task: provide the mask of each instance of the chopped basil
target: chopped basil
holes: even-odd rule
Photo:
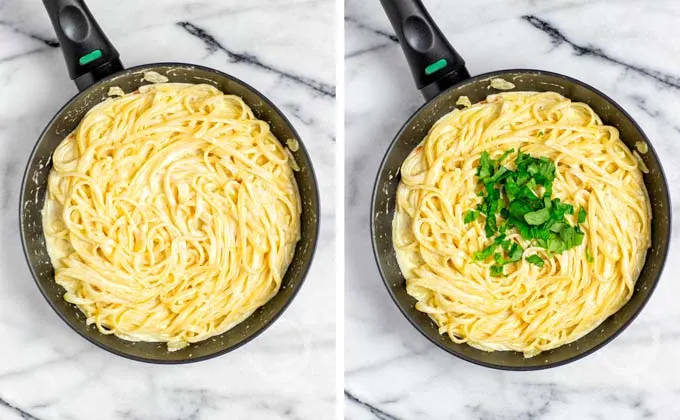
[[[550,217],[550,209],[546,207],[539,210],[531,212],[524,214],[524,218],[527,223],[531,225],[540,225],[546,222]]]
[[[467,210],[464,217],[464,223],[467,224],[477,219],[479,212],[475,210]]]
[[[500,277],[504,276],[503,267],[503,265],[492,265],[490,268],[490,275],[493,277]]]
[[[587,213],[584,207],[580,207],[577,218],[579,224],[580,223],[584,223],[586,220]]]
[[[538,255],[534,254],[526,258],[526,261],[534,265],[541,267],[543,267],[544,263],[544,260],[540,257]]]
[[[478,183],[483,187],[478,195],[483,198],[476,209],[467,210],[464,217],[465,224],[484,216],[485,235],[490,239],[495,239],[492,244],[474,254],[475,261],[482,261],[494,256],[494,265],[490,267],[492,275],[503,276],[503,266],[521,260],[524,251],[518,243],[506,239],[505,234],[508,229],[515,228],[524,240],[530,241],[532,245],[544,248],[551,254],[558,254],[582,244],[585,236],[579,225],[587,220],[585,207],[580,207],[576,216],[577,224],[573,226],[564,216],[574,214],[574,206],[552,197],[553,184],[556,174],[556,167],[553,161],[544,157],[535,157],[517,150],[514,170],[502,165],[515,150],[511,149],[506,151],[497,159],[492,159],[487,151],[482,153],[477,171]],[[530,263],[541,266],[545,263],[539,256],[533,255],[525,259]],[[500,252],[496,252],[500,246]]]

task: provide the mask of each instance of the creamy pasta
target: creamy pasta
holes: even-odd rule
[[[408,293],[417,300],[416,308],[428,314],[451,340],[488,351],[509,350],[522,352],[529,357],[574,341],[591,331],[630,299],[651,242],[651,210],[638,159],[622,142],[616,129],[603,124],[599,117],[588,105],[572,101],[554,92],[510,92],[491,95],[484,101],[447,114],[433,126],[424,140],[403,162],[393,225],[393,242]],[[489,243],[481,220],[465,224],[463,215],[482,200],[475,170],[484,151],[497,158],[509,149],[552,160],[557,167],[552,196],[587,210],[587,220],[583,223],[584,242],[557,255],[526,240],[517,231],[508,231],[507,238],[520,244],[526,252],[540,256],[546,263],[541,267],[523,261],[507,266],[505,276],[490,276],[491,262],[473,260],[473,254]]]
[[[42,223],[57,283],[65,288],[65,300],[76,305],[101,332],[134,341],[166,342],[171,351],[222,333],[243,321],[278,292],[300,236],[301,203],[292,168],[297,167],[290,152],[279,143],[266,122],[257,119],[242,99],[205,84],[163,83],[143,86],[136,92],[102,102],[88,112],[76,128],[54,151]]]

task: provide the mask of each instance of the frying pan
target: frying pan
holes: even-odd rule
[[[660,277],[668,251],[671,219],[670,201],[665,176],[656,153],[643,131],[623,108],[601,92],[582,82],[566,76],[545,71],[522,69],[503,70],[470,77],[463,60],[442,34],[420,0],[381,0],[382,5],[395,31],[417,86],[427,101],[400,129],[385,154],[374,187],[372,201],[371,229],[373,250],[384,283],[393,300],[410,323],[436,345],[448,352],[470,362],[489,367],[510,370],[533,370],[557,366],[576,360],[597,350],[612,340],[632,322],[648,300]],[[574,342],[540,354],[532,358],[526,358],[519,352],[485,352],[464,344],[455,344],[445,335],[440,335],[434,322],[425,314],[415,309],[416,300],[406,293],[405,280],[397,263],[392,240],[392,223],[400,166],[409,153],[423,140],[432,125],[443,116],[453,110],[458,96],[467,95],[473,104],[498,91],[489,86],[490,80],[499,77],[514,83],[516,91],[555,91],[572,100],[588,103],[605,123],[617,127],[625,144],[632,149],[639,140],[648,145],[649,152],[641,155],[650,172],[643,177],[650,197],[652,209],[652,243],[632,297],[628,303],[589,334]]]
[[[310,266],[315,249],[319,230],[319,201],[317,184],[311,162],[303,143],[293,127],[280,110],[263,95],[252,87],[234,77],[214,69],[186,63],[158,63],[123,69],[118,53],[103,33],[83,0],[43,0],[59,40],[70,75],[80,92],[58,111],[41,134],[29,158],[23,178],[19,212],[21,236],[24,253],[34,279],[49,304],[66,323],[82,336],[98,346],[118,355],[141,361],[160,363],[182,363],[202,360],[226,353],[248,342],[273,323],[282,313],[297,293]],[[148,71],[154,71],[167,77],[171,82],[212,84],[225,93],[238,95],[251,107],[257,118],[268,122],[274,135],[281,140],[296,139],[301,147],[293,153],[300,169],[295,175],[302,201],[301,239],[296,247],[294,258],[283,279],[279,293],[242,323],[220,335],[173,352],[168,352],[164,343],[126,342],[114,336],[101,334],[95,327],[86,325],[84,316],[77,307],[63,300],[65,290],[54,282],[54,271],[47,253],[42,226],[41,210],[45,201],[47,177],[51,168],[51,155],[58,144],[76,128],[82,118],[89,109],[106,99],[110,87],[117,86],[130,93],[144,84],[143,74]]]

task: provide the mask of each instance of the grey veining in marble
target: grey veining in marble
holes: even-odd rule
[[[266,95],[284,111],[303,138],[314,163],[322,196],[321,234],[314,264],[303,288],[283,317],[253,342],[225,356],[196,364],[177,366],[150,365],[119,358],[89,344],[58,319],[37,290],[23,258],[18,231],[18,199],[21,177],[30,151],[47,120],[77,91],[68,76],[51,26],[40,0],[0,0],[0,420],[107,420],[324,419],[333,417],[335,402],[335,280],[324,274],[335,269],[334,236],[335,83],[334,0],[250,0],[246,2],[213,0],[89,1],[89,6],[128,66],[160,61],[189,62],[214,67],[242,79]]]
[[[457,359],[430,344],[401,315],[383,287],[372,254],[368,229],[371,190],[380,160],[395,132],[424,101],[412,83],[410,73],[389,23],[377,1],[347,0],[345,21],[346,39],[346,193],[345,396],[346,419],[359,420],[453,419],[458,420],[598,420],[680,419],[680,316],[677,248],[678,226],[673,229],[670,256],[656,292],[638,319],[617,339],[591,356],[566,366],[539,372],[502,372],[479,367]],[[669,0],[553,0],[477,0],[473,1],[423,0],[440,27],[467,62],[471,75],[504,68],[538,68],[566,74],[591,84],[617,101],[637,120],[652,141],[666,171],[675,210],[680,198],[680,32],[680,3]]]

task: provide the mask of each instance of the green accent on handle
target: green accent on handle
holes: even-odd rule
[[[426,75],[430,75],[440,70],[448,65],[448,63],[446,59],[441,59],[431,64],[426,67],[425,72]]]
[[[94,61],[102,57],[102,51],[99,49],[90,52],[84,55],[79,58],[79,64],[81,65],[85,65]]]

